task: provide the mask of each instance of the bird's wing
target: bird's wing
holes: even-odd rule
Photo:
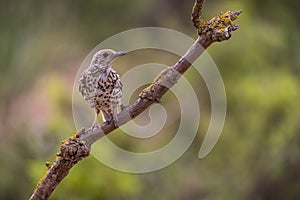
[[[115,84],[114,88],[112,92],[112,101],[111,103],[113,107],[116,107],[121,105],[122,91],[122,84],[120,80],[121,79],[118,79]]]

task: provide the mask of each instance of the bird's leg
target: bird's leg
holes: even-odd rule
[[[117,116],[118,110],[117,112],[117,107],[110,107],[109,109],[105,110],[101,110],[102,115],[103,119],[104,122],[106,123],[110,123],[111,121],[112,120],[114,124],[115,127],[119,127],[119,120]]]
[[[100,112],[97,108],[95,111],[95,117],[92,127],[93,129],[98,126],[96,125],[99,125],[98,118],[98,116]]]
[[[112,115],[110,114],[105,110],[101,110],[103,122],[105,123],[109,123],[110,120],[112,120]]]
[[[112,109],[112,113],[113,117],[112,115],[113,122],[115,127],[119,127],[119,120],[117,114],[117,107],[113,107]]]

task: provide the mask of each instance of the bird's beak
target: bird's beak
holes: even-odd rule
[[[122,56],[128,54],[125,52],[117,52],[115,56],[116,57]]]

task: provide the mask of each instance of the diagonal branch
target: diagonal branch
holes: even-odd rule
[[[126,107],[118,114],[119,126],[120,126],[128,122],[140,114],[149,107],[152,103],[159,103],[163,95],[177,82],[180,77],[202,53],[206,49],[214,42],[228,40],[231,36],[231,32],[237,29],[239,27],[232,23],[239,15],[241,11],[221,13],[219,16],[212,18],[208,23],[202,18],[201,13],[203,2],[205,0],[196,0],[192,13],[192,20],[198,32],[199,36],[192,46],[188,50],[184,56],[175,64],[160,73],[150,86],[149,86],[142,91],[137,100],[130,105]],[[92,127],[86,130],[82,129],[66,140],[61,143],[60,151],[57,155],[56,160],[51,164],[47,164],[48,170],[43,178],[39,182],[34,192],[30,198],[32,200],[47,199],[63,178],[68,175],[70,169],[81,160],[89,156],[91,145],[104,136],[117,129],[112,121],[108,122],[104,122],[96,127]]]

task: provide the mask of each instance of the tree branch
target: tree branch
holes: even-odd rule
[[[192,46],[188,50],[184,56],[175,64],[160,73],[150,86],[144,89],[140,94],[138,99],[130,105],[124,108],[118,115],[119,123],[118,125],[120,126],[128,122],[140,114],[149,107],[152,103],[159,103],[163,95],[177,82],[180,77],[202,53],[206,49],[213,43],[217,41],[219,42],[227,40],[231,37],[231,32],[237,29],[239,27],[232,22],[237,18],[241,11],[223,13],[207,22],[201,17],[202,7],[204,0],[196,0],[192,13],[192,21],[198,32],[199,36]],[[105,122],[95,127],[92,127],[86,130],[82,129],[66,140],[61,143],[60,151],[57,155],[56,160],[51,164],[47,164],[48,170],[43,178],[39,182],[34,192],[30,198],[32,200],[47,199],[63,178],[68,175],[70,169],[81,160],[89,156],[91,145],[104,136],[117,129],[112,121],[108,122]]]

